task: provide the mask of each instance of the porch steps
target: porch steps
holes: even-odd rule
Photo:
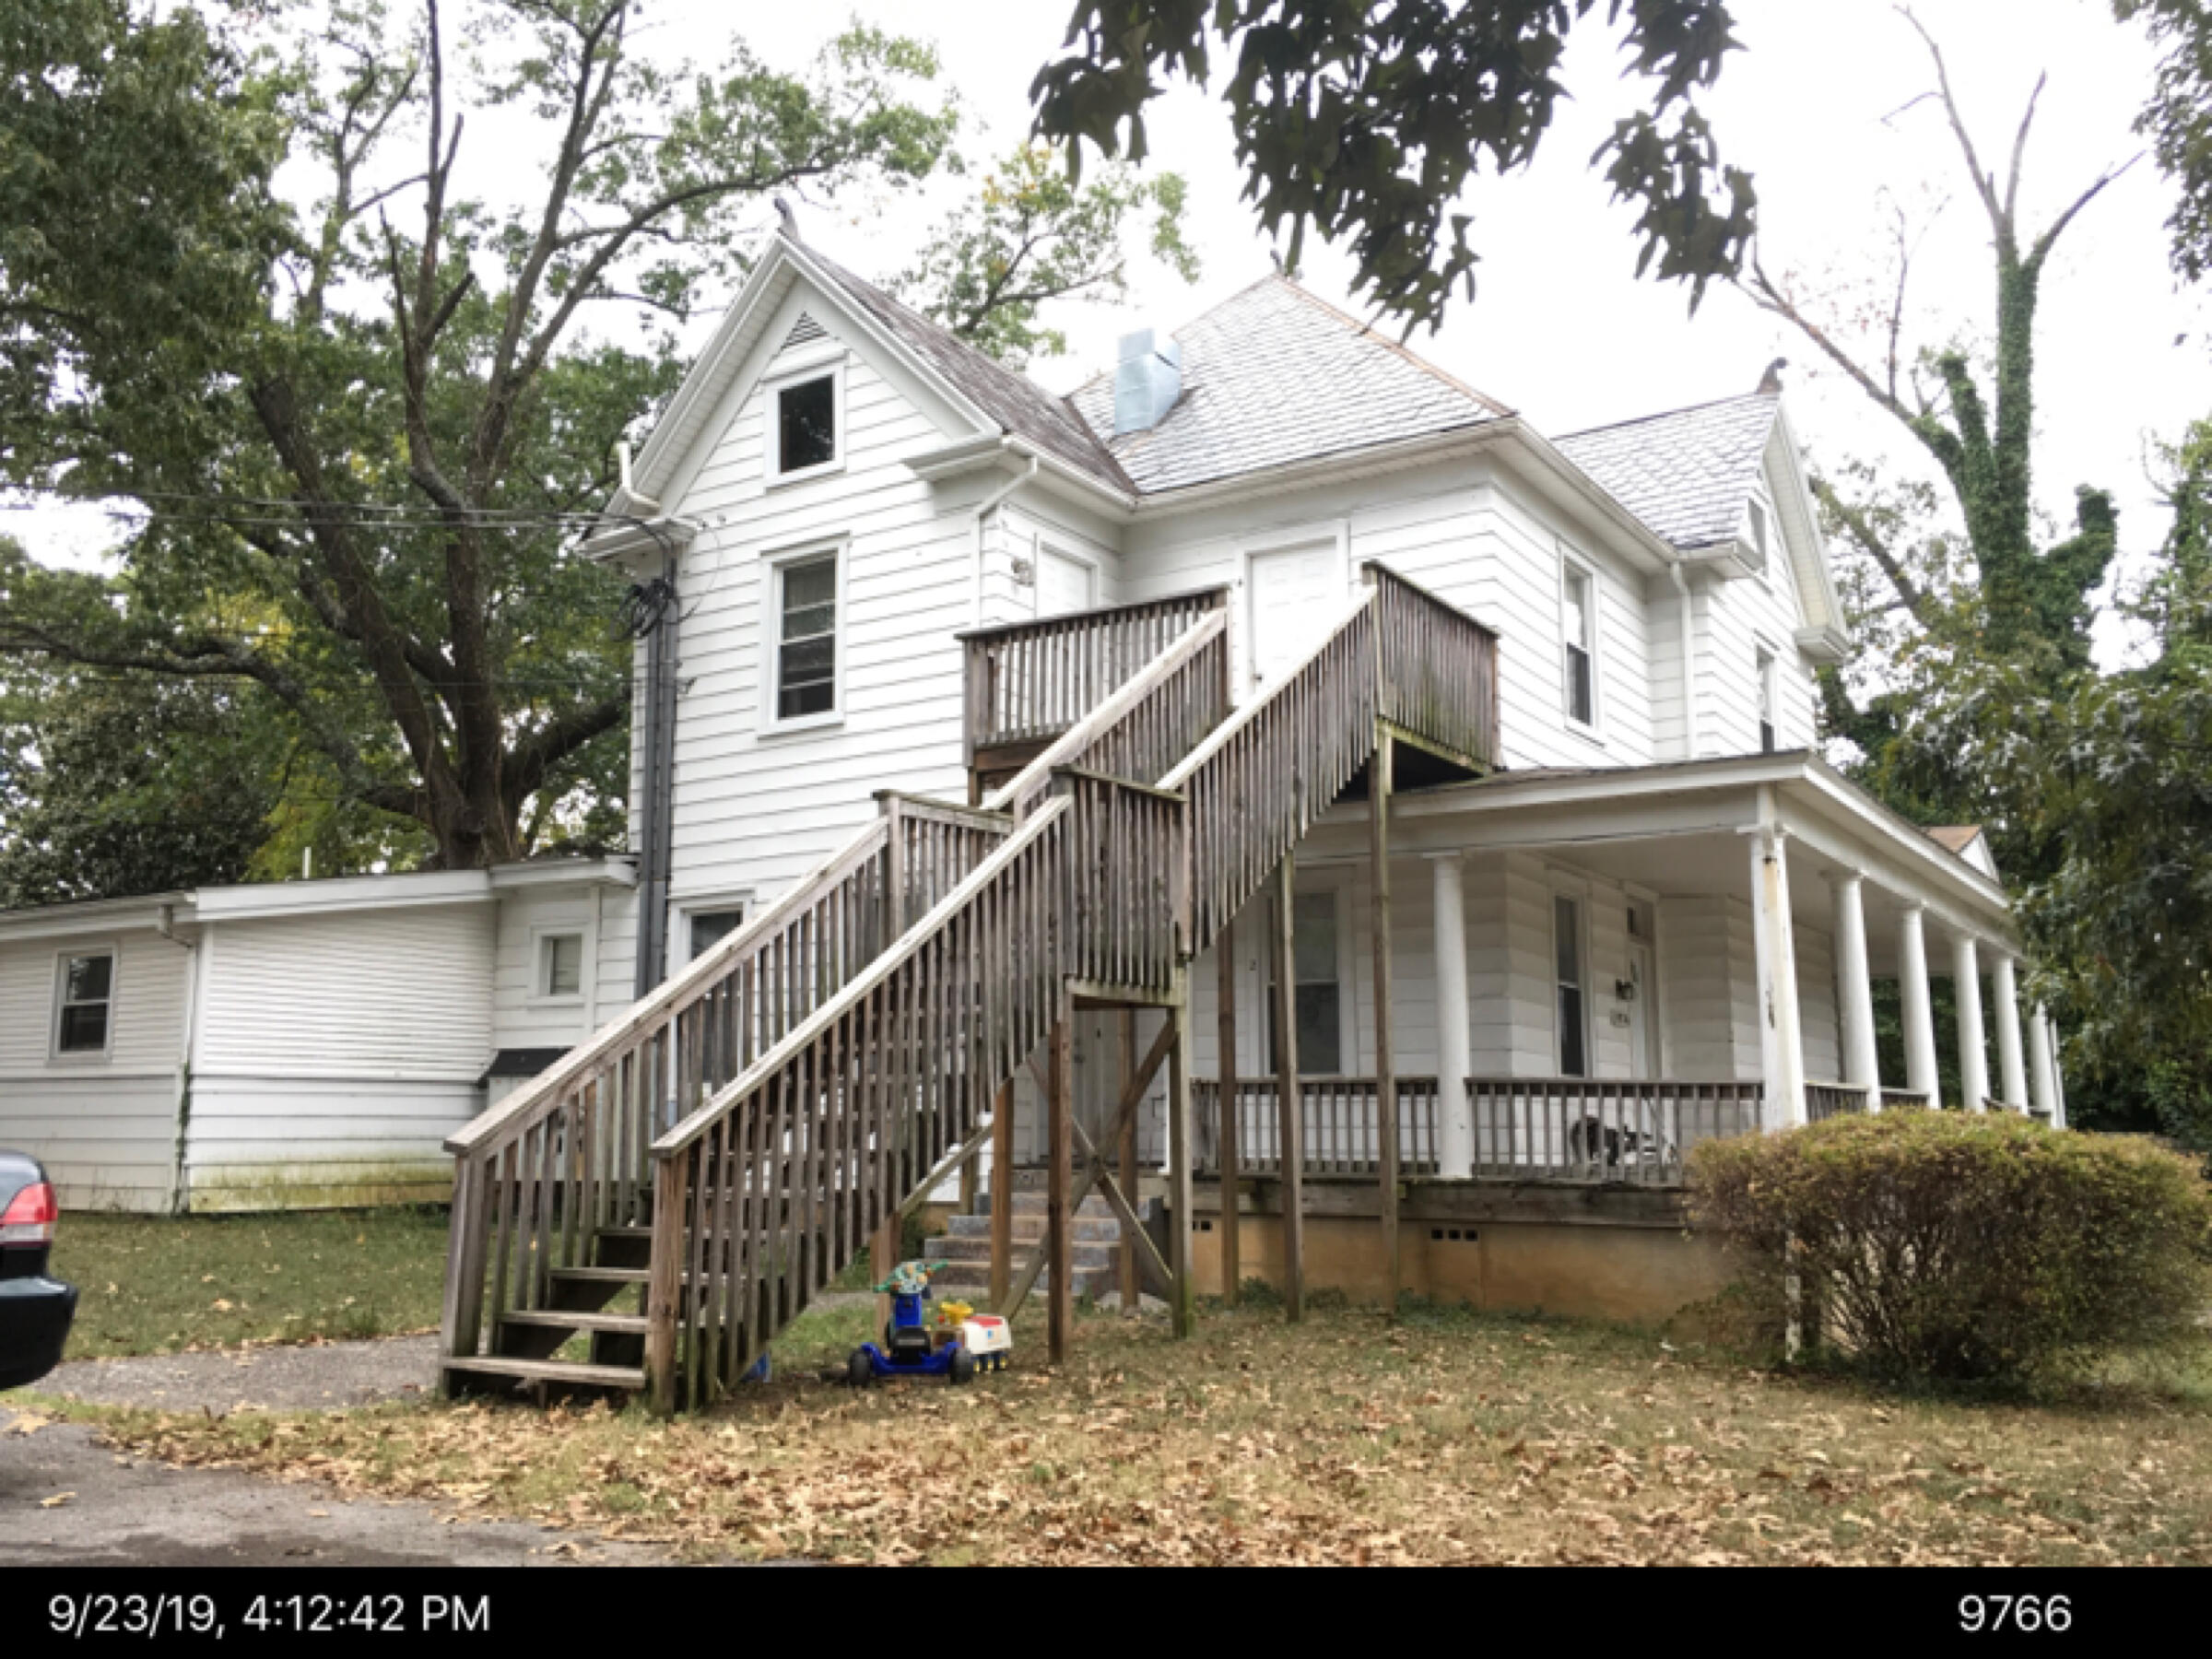
[[[979,1300],[988,1294],[991,1278],[991,1218],[987,1211],[979,1215],[955,1215],[948,1219],[947,1233],[929,1240],[923,1248],[925,1259],[948,1263],[933,1279],[933,1288],[941,1293],[956,1293],[963,1300]],[[1102,1197],[1088,1197],[1073,1218],[1071,1257],[1073,1292],[1077,1296],[1101,1297],[1118,1287],[1119,1218]],[[1018,1191],[1014,1194],[1012,1226],[1016,1270],[1046,1237],[1047,1205],[1044,1194]],[[1050,1269],[1038,1275],[1036,1294],[1050,1294]]]
[[[445,1371],[516,1383],[554,1383],[633,1392],[644,1386],[643,1367],[520,1359],[507,1355],[464,1358],[449,1357],[442,1361]]]

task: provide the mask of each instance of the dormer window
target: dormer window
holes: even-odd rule
[[[771,385],[767,393],[767,477],[771,485],[833,472],[842,465],[842,374],[834,367]]]

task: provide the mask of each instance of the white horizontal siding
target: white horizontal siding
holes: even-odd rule
[[[354,1206],[403,1202],[439,1202],[450,1195],[452,1163],[441,1142],[482,1110],[483,1092],[471,1082],[395,1082],[364,1078],[256,1078],[212,1076],[195,1079],[187,1155],[190,1206],[194,1212]]]
[[[300,1078],[418,1077],[475,1082],[491,1056],[495,914],[488,905],[460,904],[219,924],[209,929],[215,946],[206,971],[195,1075]]]

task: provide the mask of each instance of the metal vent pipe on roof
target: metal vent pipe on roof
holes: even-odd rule
[[[1171,409],[1181,394],[1182,357],[1181,344],[1171,337],[1160,342],[1153,330],[1144,330],[1124,336],[1120,343],[1115,384],[1115,437],[1155,428]]]

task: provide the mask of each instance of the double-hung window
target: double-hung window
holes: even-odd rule
[[[1563,1077],[1589,1077],[1585,982],[1581,901],[1562,893],[1554,897],[1555,914],[1556,997],[1559,1075]]]
[[[560,999],[581,997],[583,981],[584,937],[582,933],[552,933],[540,935],[537,994],[540,997]]]
[[[105,1056],[110,1049],[116,959],[112,949],[65,956],[58,964],[54,1043],[54,1053],[61,1057],[95,1058]]]
[[[1293,903],[1294,931],[1293,1016],[1300,1076],[1337,1077],[1344,1073],[1343,1035],[1344,994],[1340,971],[1338,899],[1334,889],[1299,893]],[[1280,1053],[1275,1035],[1273,973],[1269,971],[1268,1024],[1271,1070],[1280,1067]]]
[[[1562,568],[1562,606],[1565,712],[1577,724],[1593,727],[1596,724],[1596,594],[1594,575],[1585,568],[1569,561]]]
[[[770,639],[769,683],[764,690],[771,728],[830,723],[841,713],[841,551],[833,547],[773,562],[767,628]]]

